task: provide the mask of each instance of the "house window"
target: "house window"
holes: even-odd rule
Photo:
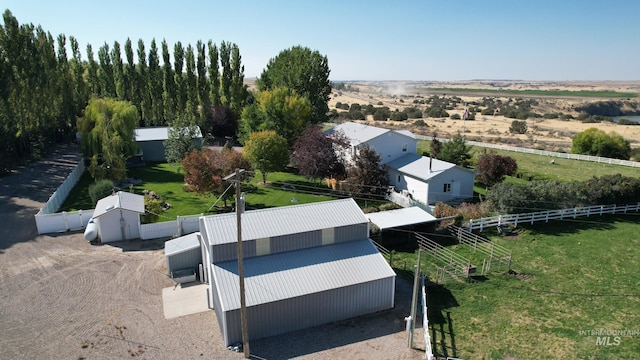
[[[443,192],[446,193],[451,192],[451,183],[445,183],[443,187]]]
[[[400,183],[401,181],[401,175],[397,175],[397,183]]]
[[[402,152],[407,152],[408,150],[408,146],[407,144],[403,144],[402,148]]]

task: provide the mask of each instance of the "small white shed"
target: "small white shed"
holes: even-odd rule
[[[93,221],[97,224],[98,235],[102,243],[134,239],[140,238],[140,215],[145,214],[144,200],[144,196],[121,191],[99,200],[96,205],[93,216]]]

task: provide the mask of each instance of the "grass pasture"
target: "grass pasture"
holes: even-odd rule
[[[570,159],[565,159],[539,155],[535,154],[522,153],[486,148],[487,152],[493,151],[498,154],[511,157],[515,160],[518,166],[517,172],[525,175],[531,175],[536,180],[577,181],[582,181],[590,179],[594,176],[611,175],[619,173],[625,176],[629,176],[636,177],[640,176],[640,171],[636,168],[625,166]],[[425,140],[418,143],[418,153],[429,152],[430,142]],[[471,150],[473,162],[477,161],[478,156],[485,150],[485,148],[473,146]],[[521,180],[513,178],[512,181]],[[550,160],[554,160],[553,165]]]
[[[626,215],[584,218],[568,221],[556,221],[519,227],[514,236],[500,236],[493,230],[485,234],[501,245],[513,251],[513,268],[523,279],[504,273],[491,273],[471,283],[449,281],[444,284],[432,284],[428,289],[430,331],[437,355],[473,359],[632,359],[640,353],[640,295],[638,270],[640,266],[640,213]],[[620,331],[635,332],[636,335],[610,336],[609,345],[597,344],[598,336],[588,334],[589,330]],[[415,253],[395,253],[393,265],[411,269],[416,259]],[[453,245],[462,256],[477,257],[476,265],[481,267],[481,258],[462,245]],[[434,259],[424,253],[422,271],[433,273]]]

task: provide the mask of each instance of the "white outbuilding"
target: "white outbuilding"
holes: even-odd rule
[[[97,228],[97,234],[102,243],[134,239],[140,238],[140,215],[145,214],[144,196],[121,191],[101,199],[97,202],[92,219]]]

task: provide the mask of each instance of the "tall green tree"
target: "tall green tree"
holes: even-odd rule
[[[102,90],[100,86],[100,82],[98,79],[98,71],[99,65],[95,60],[93,50],[91,44],[87,44],[87,57],[88,61],[87,66],[87,83],[89,87],[89,95],[95,97],[102,95]]]
[[[460,134],[456,134],[453,138],[448,141],[443,143],[442,147],[437,157],[438,159],[461,166],[465,167],[469,166],[471,157],[471,146],[466,145],[466,140],[464,136]]]
[[[241,62],[241,56],[237,45],[233,43],[231,50],[231,77],[230,90],[231,100],[229,105],[235,114],[239,115],[241,112],[245,104],[245,100],[247,96],[247,91],[244,82],[244,67]]]
[[[196,65],[197,71],[197,80],[198,100],[200,107],[200,124],[203,125],[212,115],[212,107],[210,97],[210,82],[207,76],[206,52],[207,52],[206,46],[202,41],[198,41],[196,46],[197,52],[197,61]]]
[[[140,111],[141,95],[140,95],[138,75],[135,62],[133,49],[131,40],[128,37],[125,43],[124,48],[126,60],[126,64],[124,67],[124,75],[125,83],[127,87],[126,93],[127,95],[126,100],[130,100],[135,107]]]
[[[109,46],[106,42],[104,45],[100,47],[98,53],[99,65],[98,78],[100,82],[100,86],[102,91],[101,95],[104,96],[113,98],[117,96],[115,87],[113,65],[111,59],[110,50]]]
[[[231,90],[232,80],[233,76],[231,68],[231,58],[232,44],[228,42],[225,41],[221,42],[219,51],[220,63],[222,69],[221,80],[221,97],[222,103],[226,105],[230,105],[232,101],[232,88]]]
[[[58,128],[66,133],[70,132],[75,128],[76,118],[76,110],[74,102],[74,81],[73,76],[66,51],[66,36],[63,34],[59,34],[57,39],[58,45],[58,56],[57,60],[58,72],[58,82],[56,91],[58,100],[59,112]]]
[[[95,179],[103,179],[120,180],[126,177],[126,167],[125,162],[128,157],[136,153],[137,146],[135,142],[134,133],[138,119],[138,112],[130,102],[120,101],[109,98],[92,98],[85,109],[83,117],[78,120],[78,129],[81,134],[81,149],[85,157],[90,159],[90,172]]]
[[[176,114],[183,114],[186,109],[187,95],[186,84],[184,78],[184,49],[181,43],[179,41],[174,44],[174,72],[176,88]]]
[[[210,96],[212,107],[216,108],[221,105],[220,92],[220,82],[219,63],[219,59],[217,45],[210,40],[208,43],[209,65],[209,69],[210,91]]]
[[[193,47],[189,44],[186,49],[185,56],[186,69],[185,78],[187,99],[186,106],[186,114],[191,119],[198,119],[198,108],[199,104],[198,99],[197,76],[195,72],[196,71],[195,56]]]
[[[160,68],[158,50],[155,38],[151,42],[148,57],[149,88],[151,103],[151,121],[153,125],[166,125],[164,118],[163,84],[163,78],[162,69]]]
[[[163,79],[163,93],[164,113],[164,117],[167,122],[170,123],[176,118],[176,107],[175,103],[176,93],[175,79],[170,58],[169,48],[166,40],[162,40],[162,53],[163,63],[162,67]]]
[[[73,99],[76,115],[80,115],[78,111],[79,109],[83,109],[86,105],[89,96],[88,91],[88,87],[85,81],[84,76],[85,70],[86,68],[81,55],[78,42],[75,37],[71,36],[69,37],[72,54],[72,58],[70,63],[73,80]]]
[[[266,131],[255,132],[250,135],[243,149],[243,155],[255,169],[259,170],[262,174],[263,181],[266,185],[268,173],[283,170],[289,162],[289,154],[286,139],[272,130],[264,130]]]
[[[149,126],[153,125],[152,118],[152,104],[149,87],[150,82],[149,79],[149,72],[146,60],[147,59],[144,41],[139,38],[137,53],[138,60],[137,73],[137,90],[140,95],[140,107],[139,111],[141,120],[145,126]]]
[[[288,87],[294,90],[300,95],[307,98],[311,105],[311,122],[316,123],[321,123],[327,120],[329,110],[327,105],[331,91],[329,76],[330,71],[327,57],[306,47],[296,46],[282,51],[276,57],[271,59],[262,73],[257,83],[260,91],[280,87]]]
[[[310,122],[311,105],[307,99],[299,96],[296,92],[288,88],[283,87],[270,90],[263,91],[258,94],[255,103],[246,107],[243,112],[240,133],[240,142],[246,141],[251,133],[264,130],[273,130],[286,139],[289,147],[291,147],[297,138],[304,130]]]
[[[127,89],[124,72],[124,65],[122,57],[120,45],[118,41],[114,41],[113,47],[111,53],[111,61],[113,65],[113,74],[116,94],[118,99],[123,100],[129,100],[127,97]]]

